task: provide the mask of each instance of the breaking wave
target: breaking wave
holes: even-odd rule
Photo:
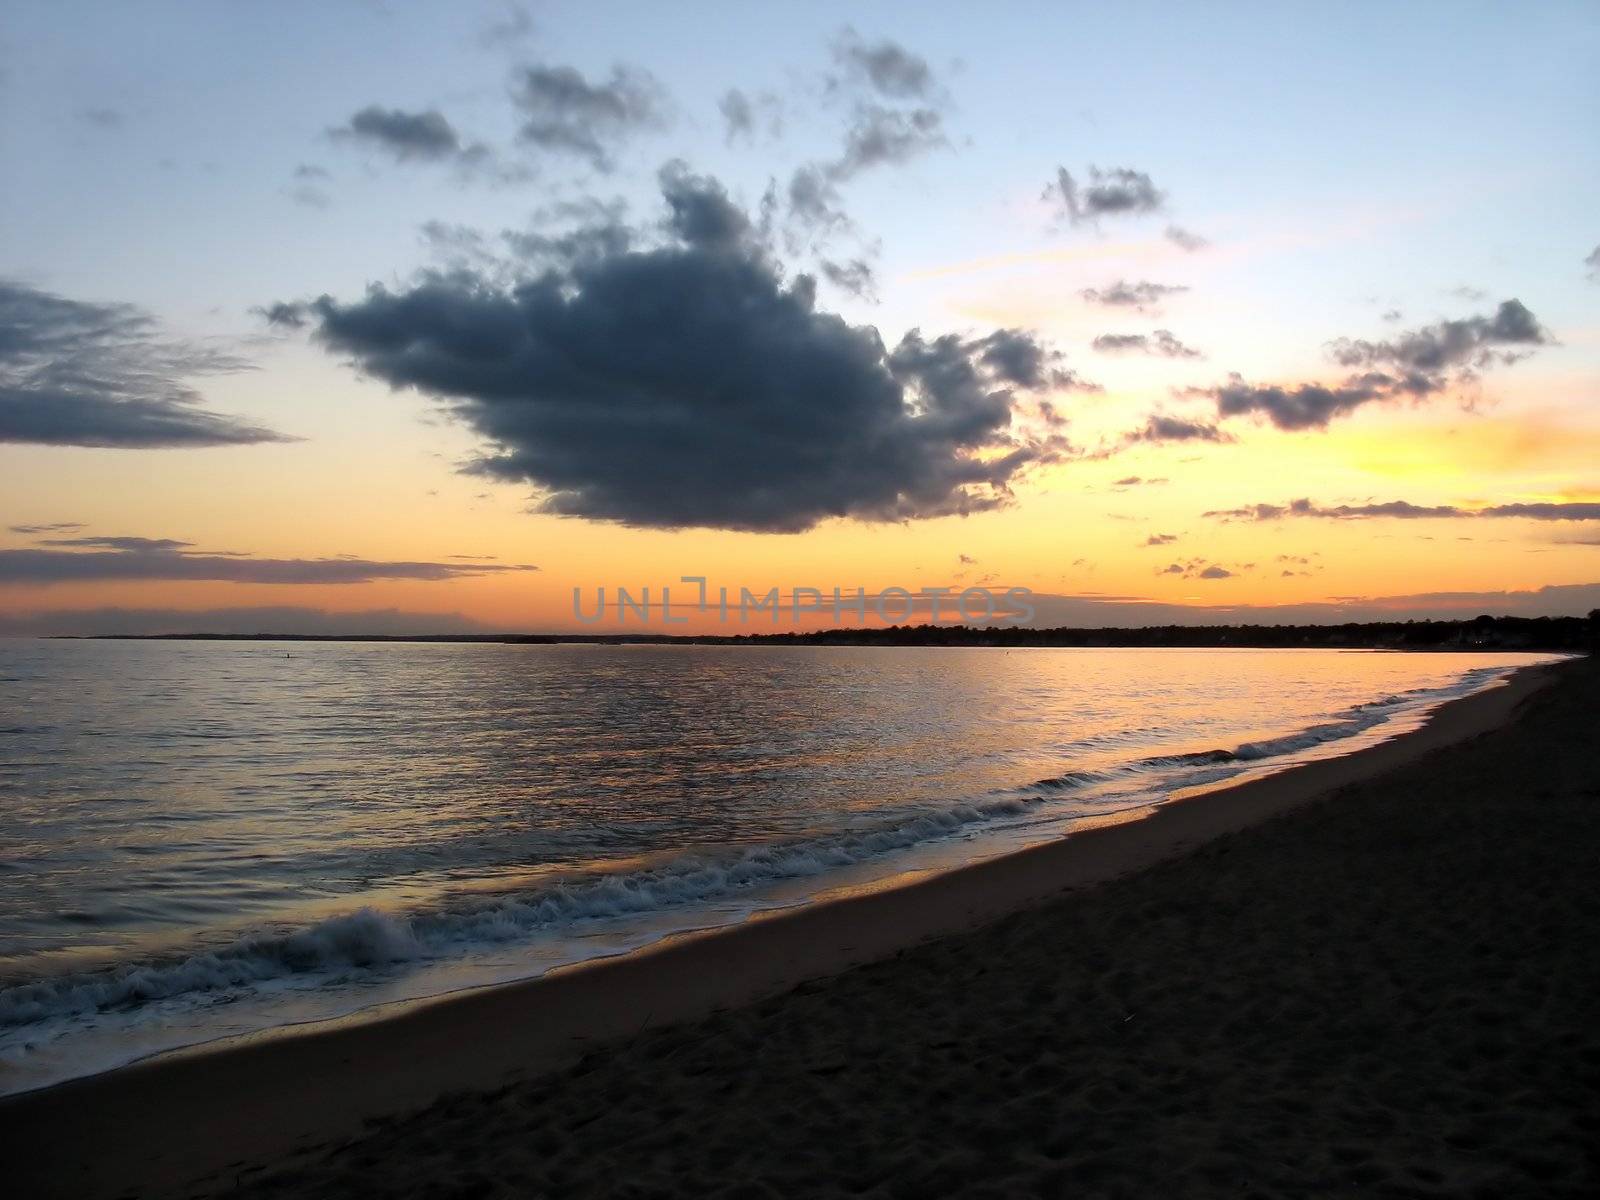
[[[134,1008],[148,1002],[181,998],[221,1000],[270,981],[308,976],[342,980],[405,963],[440,959],[478,947],[514,941],[584,920],[638,916],[731,897],[786,880],[815,876],[952,835],[976,824],[1024,814],[1031,805],[1026,799],[1011,797],[924,811],[898,821],[837,836],[754,847],[732,856],[692,856],[656,868],[593,877],[506,896],[482,907],[390,915],[369,907],[327,919],[300,930],[251,933],[226,946],[173,961],[125,966],[0,988],[0,1027]]]

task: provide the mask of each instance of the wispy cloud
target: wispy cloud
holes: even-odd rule
[[[233,552],[195,551],[189,542],[176,539],[123,536],[95,536],[43,540],[40,548],[0,550],[0,585],[43,585],[80,582],[136,581],[217,581],[252,584],[360,584],[383,580],[439,581],[496,573],[534,571],[538,567],[470,562],[391,561],[345,557],[323,558],[267,558]]]
[[[1412,520],[1423,519],[1528,519],[1542,521],[1600,521],[1600,503],[1573,502],[1569,503],[1515,502],[1472,508],[1450,505],[1423,506],[1400,500],[1354,504],[1324,505],[1303,497],[1284,504],[1258,503],[1231,509],[1207,511],[1204,516],[1228,520],[1269,521],[1297,518],[1313,518],[1337,520],[1386,519]]]
[[[76,301],[17,283],[0,280],[0,442],[121,448],[198,447],[289,441],[285,436],[203,407],[200,395],[185,381],[197,377],[237,373],[254,369],[245,359],[199,343],[160,337],[155,319],[133,305]]]

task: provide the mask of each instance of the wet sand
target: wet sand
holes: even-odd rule
[[[1147,820],[1096,831],[892,891],[823,904],[549,979],[452,998],[387,1020],[158,1061],[0,1104],[13,1195],[723,1195],[1591,1195],[1600,1187],[1600,669],[1587,660],[1519,674],[1510,686],[1446,706],[1425,729],[1381,746],[1166,808]]]

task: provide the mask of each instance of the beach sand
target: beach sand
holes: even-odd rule
[[[160,1061],[0,1104],[11,1195],[486,1196],[1386,1195],[1579,1196],[1600,1192],[1600,668],[1587,659],[1519,675],[1511,686],[1448,706],[1426,729],[1378,747],[1160,810],[1158,815],[891,891],[814,907],[534,983],[463,996],[388,1020]]]

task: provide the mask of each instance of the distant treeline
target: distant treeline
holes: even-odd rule
[[[1421,621],[1350,623],[1339,625],[1253,625],[1157,626],[1097,629],[941,626],[897,626],[880,629],[832,629],[809,633],[782,634],[724,640],[814,645],[929,645],[974,646],[1354,648],[1409,650],[1531,650],[1594,651],[1600,648],[1600,609],[1584,617],[1495,617],[1487,615],[1464,621]]]
[[[1463,621],[1409,621],[1353,623],[1338,625],[1222,625],[1084,629],[1076,628],[976,627],[960,625],[899,625],[883,628],[834,628],[810,632],[732,635],[598,634],[455,634],[421,635],[219,634],[108,635],[104,637],[140,640],[282,641],[312,642],[325,641],[535,644],[754,644],[881,646],[1357,648],[1404,650],[1513,650],[1594,652],[1600,649],[1600,609],[1582,617],[1497,617],[1486,615]]]

